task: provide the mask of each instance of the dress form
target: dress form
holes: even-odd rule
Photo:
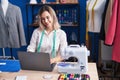
[[[8,0],[1,0],[1,4],[3,11],[5,17],[7,10],[9,1],[8,3]]]
[[[5,17],[6,15],[6,14],[8,6],[8,0],[1,0],[1,4],[3,11]],[[5,49],[3,48],[2,47],[3,57],[5,57]]]
[[[90,20],[91,18],[92,17],[88,15],[92,15],[92,10],[94,3],[95,0],[87,0],[86,13],[86,40],[88,40],[88,23],[89,21],[89,26],[91,26],[92,22],[92,20]],[[89,11],[88,9],[89,7]]]
[[[99,49],[98,47],[95,47],[99,45],[99,39],[98,41],[99,34],[101,27],[102,21],[102,17],[104,10],[106,2],[106,0],[88,0],[87,2],[87,6],[88,10],[87,8],[88,12],[88,21],[86,21],[88,24],[88,32],[90,32],[89,35],[88,44],[90,48],[92,51],[91,55],[91,59],[96,62],[98,62],[99,58],[98,56],[100,55],[98,54],[99,52],[98,53]],[[92,42],[89,42],[90,41]]]
[[[1,5],[3,12],[4,16],[6,16],[7,10],[8,9],[9,1],[7,0],[1,0]],[[6,57],[5,52],[5,48],[2,48],[3,56],[4,59]],[[12,50],[12,48],[10,48],[11,53],[11,57],[8,56],[8,58],[9,58],[13,59]]]
[[[23,24],[22,19],[22,15],[20,7],[9,2],[9,0],[0,0],[0,12],[1,10],[0,15],[0,48],[4,49],[8,48],[10,49],[9,53],[10,51],[12,56],[12,48],[20,48],[21,46],[25,46],[26,44],[26,42],[24,32]]]
[[[88,31],[90,32],[94,32],[99,33],[100,31],[102,20],[102,16],[104,9],[106,1],[107,0],[89,0],[89,4],[88,9],[89,14],[88,27]],[[94,10],[94,15],[93,13]],[[94,25],[93,23],[94,20]]]

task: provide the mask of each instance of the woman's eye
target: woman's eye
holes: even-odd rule
[[[41,18],[42,21],[46,20],[42,18]]]
[[[45,17],[48,19],[49,19],[49,16]]]

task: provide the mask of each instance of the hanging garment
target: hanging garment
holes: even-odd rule
[[[6,11],[6,16],[4,16],[3,10],[1,4],[0,5],[0,48],[7,48],[5,47],[12,48],[20,48],[22,46],[26,45],[26,41],[23,27],[22,16],[21,11],[19,7],[14,5],[10,3],[8,5],[7,13]]]
[[[105,36],[108,29],[108,27],[112,13],[112,10],[114,1],[112,0],[107,0],[106,5],[106,7],[104,11],[103,19],[101,27],[100,35],[100,39],[105,41]],[[106,8],[107,8],[107,9],[106,10]]]
[[[112,11],[114,0],[109,0],[108,8],[107,9],[106,13],[104,27],[105,25],[104,30],[105,28],[105,35],[108,29],[108,27],[110,20],[110,19],[112,15]]]
[[[120,0],[114,0],[113,9],[112,14],[108,28],[107,34],[106,35],[105,44],[109,45],[113,45],[112,56],[112,60],[117,61],[115,62],[120,62]]]
[[[101,40],[105,40],[105,22],[108,10],[110,2],[110,0],[107,0],[105,6],[102,18],[102,23],[100,31],[100,38]]]

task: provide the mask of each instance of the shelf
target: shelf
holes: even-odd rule
[[[36,18],[36,14],[40,7],[42,7],[44,5],[48,5],[52,7],[53,7],[54,11],[55,10],[57,18],[58,18],[59,23],[61,27],[61,29],[64,29],[65,30],[68,37],[68,40],[70,40],[69,37],[71,34],[68,34],[74,32],[72,31],[77,31],[76,34],[77,36],[78,34],[77,39],[77,41],[79,41],[80,26],[79,21],[80,17],[79,13],[80,7],[79,3],[64,3],[60,4],[55,2],[49,2],[48,4],[48,2],[44,4],[42,3],[32,4],[28,3],[26,4],[27,18],[27,26],[30,28],[35,29],[33,28],[37,28],[39,27],[38,23],[35,18]],[[28,29],[28,35],[31,36],[30,33],[30,29]],[[80,42],[76,42],[78,43]],[[72,30],[69,30],[70,29]]]
[[[76,27],[79,25],[77,24],[61,24],[61,26],[65,26],[68,27],[66,26],[70,27],[68,26]]]
[[[59,24],[63,27],[78,27],[78,24]],[[36,29],[39,25],[36,23],[32,23],[34,24],[29,24],[29,27],[36,27]]]
[[[32,4],[28,3],[25,5],[30,6],[35,6],[46,5],[46,4],[49,5],[78,5],[80,3],[65,3],[61,4],[54,2],[49,2],[44,4],[42,3]]]

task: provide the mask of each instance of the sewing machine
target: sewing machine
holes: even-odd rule
[[[70,57],[74,57],[78,59],[78,62],[71,62],[73,63],[69,62],[61,62],[57,65],[58,69],[58,72],[63,73],[69,73],[67,74],[72,73],[84,74],[87,70],[88,68],[88,56],[90,55],[90,51],[88,50],[87,50],[86,46],[81,45],[83,46],[77,45],[71,45],[69,46],[63,50],[61,54],[63,59],[68,59]]]

